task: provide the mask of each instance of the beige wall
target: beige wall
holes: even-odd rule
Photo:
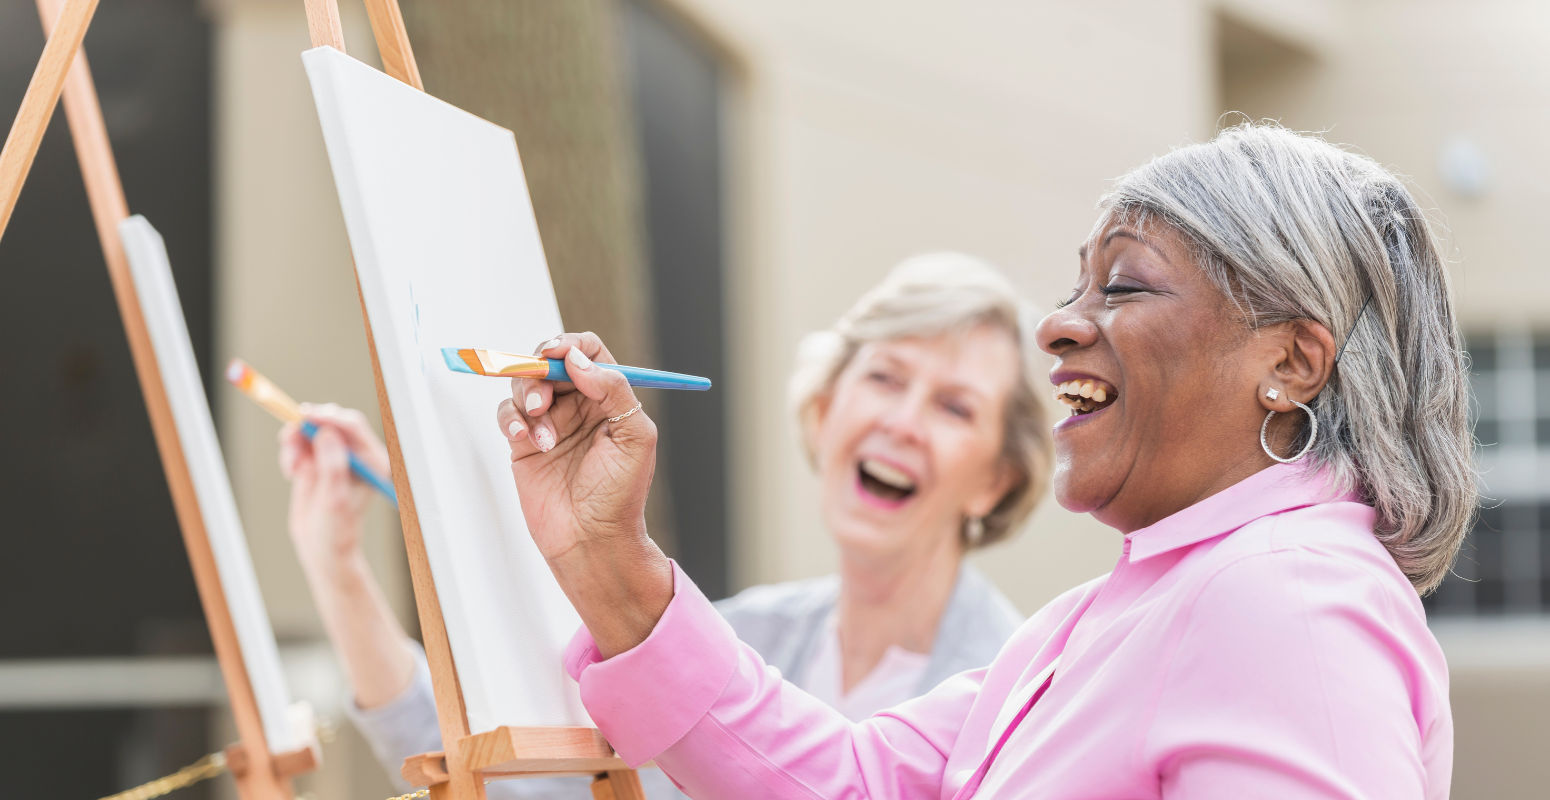
[[[1550,57],[1542,44],[1550,38],[1550,8],[1538,3],[1386,0],[1347,3],[1332,36],[1320,44],[1301,43],[1305,53],[1258,77],[1258,85],[1234,87],[1251,115],[1276,117],[1298,130],[1328,130],[1328,139],[1349,143],[1411,179],[1447,235],[1459,313],[1465,329],[1545,327],[1550,323],[1550,276],[1535,240],[1550,193],[1550,156],[1542,140],[1550,115]],[[1550,773],[1542,754],[1550,738],[1550,628],[1534,618],[1521,620],[1443,621],[1433,624],[1450,662],[1456,733],[1454,798],[1544,798]],[[1439,157],[1445,145],[1466,140],[1483,155],[1490,177],[1483,194],[1470,198],[1451,190],[1439,172]],[[1533,452],[1525,468],[1533,474]]]
[[[361,408],[376,419],[376,399],[347,238],[300,53],[311,47],[300,0],[232,0],[217,7],[216,82],[216,354],[218,363],[239,355],[300,400],[330,401]],[[216,400],[235,491],[277,638],[315,638],[323,633],[286,532],[287,484],[277,469],[276,420],[222,381]],[[395,511],[387,503],[375,503],[369,520],[368,551],[401,612],[413,616]],[[375,50],[361,5],[344,3],[347,45],[356,56],[375,61]]]
[[[1047,306],[1071,280],[1074,246],[1086,233],[1105,180],[1176,144],[1209,136],[1222,111],[1237,110],[1347,142],[1410,177],[1447,227],[1461,318],[1470,329],[1550,322],[1550,273],[1537,256],[1533,232],[1550,190],[1550,154],[1541,143],[1550,112],[1550,6],[1518,2],[1378,2],[1254,0],[1097,4],[851,2],[836,10],[834,3],[676,0],[675,4],[727,50],[738,65],[732,118],[735,273],[730,301],[739,368],[735,412],[737,579],[741,585],[819,574],[833,569],[837,557],[818,520],[814,481],[800,458],[782,392],[801,335],[827,324],[900,258],[927,248],[960,248],[998,261],[1034,302]],[[1550,628],[1461,622],[1439,635],[1453,667],[1457,744],[1455,798],[1540,797],[1550,775],[1537,754],[1549,740]],[[976,560],[1025,611],[1110,567],[1119,547],[1115,533],[1046,502],[1021,538]],[[1437,172],[1440,148],[1461,136],[1478,146],[1492,169],[1487,193],[1469,199],[1447,190]],[[1224,81],[1218,33],[1238,60]]]
[[[1542,136],[1550,122],[1550,55],[1542,44],[1550,38],[1550,5],[1496,0],[1462,3],[1445,0],[1392,0],[1348,3],[1332,45],[1313,52],[1307,62],[1265,80],[1249,108],[1234,109],[1280,119],[1291,128],[1328,131],[1327,139],[1353,144],[1383,164],[1411,177],[1450,231],[1456,292],[1465,325],[1492,327],[1504,318],[1543,325],[1550,321],[1550,272],[1534,251],[1532,232],[1542,225],[1539,216],[1550,197],[1550,155]],[[1466,198],[1449,191],[1438,174],[1438,155],[1447,142],[1462,137],[1477,144],[1491,168],[1492,181],[1483,197]]]
[[[334,401],[366,410],[376,422],[376,399],[343,221],[300,53],[310,46],[301,0],[223,0],[210,6],[216,29],[216,230],[215,307],[217,364],[239,355],[300,400]],[[287,657],[295,644],[322,638],[323,632],[286,531],[288,488],[277,467],[277,421],[222,381],[215,399],[231,479],[272,624]],[[328,650],[300,645],[308,669],[290,673],[292,694],[310,701],[339,727],[335,741],[324,746],[324,769],[297,780],[297,790],[324,798],[375,800],[397,794],[359,735],[341,717],[339,675]],[[414,608],[396,513],[387,503],[374,503],[368,523],[366,550],[401,618],[413,629]],[[348,49],[357,57],[376,63],[374,44],[360,2],[341,2]],[[227,797],[236,797],[229,781],[218,784]]]
[[[734,0],[681,0],[674,4],[736,58],[739,67],[733,106],[734,271],[731,291],[735,368],[734,428],[736,581],[740,586],[832,571],[837,557],[817,515],[814,482],[799,454],[783,391],[800,336],[827,325],[899,260],[920,250],[961,249],[1003,265],[1026,295],[1047,308],[1074,277],[1074,251],[1094,221],[1093,206],[1107,179],[1180,141],[1208,133],[1213,97],[1208,14],[1190,2],[1131,2],[1114,4],[738,2]],[[979,560],[1020,606],[1031,611],[1063,589],[1108,570],[1119,551],[1116,533],[1045,502],[1028,536]]]

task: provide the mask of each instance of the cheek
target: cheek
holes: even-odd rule
[[[994,479],[996,463],[1000,450],[1000,442],[981,432],[955,432],[945,435],[934,437],[932,446],[933,466],[941,484],[952,489],[955,495],[972,493],[982,488]]]
[[[855,449],[875,423],[877,416],[874,409],[875,399],[868,397],[865,392],[846,391],[835,395],[827,413],[818,426],[814,440],[820,471],[826,474],[836,467],[849,471]]]
[[[1221,342],[1213,320],[1200,319],[1194,316],[1164,320],[1134,320],[1135,324],[1117,327],[1112,338],[1121,373],[1121,393],[1127,414],[1134,421],[1147,420],[1162,416],[1170,418],[1181,413],[1190,417],[1211,414],[1214,400],[1221,389],[1223,363]]]

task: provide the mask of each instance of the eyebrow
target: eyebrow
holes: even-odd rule
[[[1126,228],[1115,228],[1108,233],[1100,244],[1100,248],[1107,247],[1114,238],[1119,237],[1127,238],[1135,241],[1150,249],[1160,257],[1166,260],[1167,256],[1155,245],[1139,234]],[[1084,242],[1078,249],[1077,253],[1080,260],[1085,261],[1088,255],[1088,244]]]
[[[1161,258],[1167,259],[1167,256],[1156,246],[1138,233],[1125,228],[1115,228],[1105,236],[1102,244],[1106,247],[1113,239],[1119,237],[1128,238],[1137,242],[1150,249]]]

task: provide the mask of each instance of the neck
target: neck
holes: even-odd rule
[[[937,628],[955,585],[963,553],[955,535],[942,535],[926,548],[881,557],[842,551],[841,584],[838,611],[844,688],[847,692],[878,665],[890,645],[926,655],[931,651]]]
[[[1244,448],[1232,453],[1219,453],[1213,460],[1221,465],[1215,473],[1201,474],[1177,464],[1169,464],[1165,468],[1136,471],[1109,503],[1091,513],[1097,520],[1126,534],[1149,526],[1212,496],[1276,464],[1258,446],[1257,429],[1253,449]],[[1143,476],[1174,476],[1171,481],[1165,478]],[[1126,491],[1140,487],[1142,492]]]

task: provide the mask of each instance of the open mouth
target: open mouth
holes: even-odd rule
[[[1071,416],[1079,416],[1089,414],[1111,405],[1117,397],[1117,393],[1113,386],[1101,380],[1088,379],[1066,381],[1056,387],[1054,396],[1057,401],[1071,410]]]
[[[884,462],[871,458],[862,460],[858,467],[859,482],[862,489],[870,495],[889,502],[901,502],[911,497],[916,488],[915,481],[908,474]]]

